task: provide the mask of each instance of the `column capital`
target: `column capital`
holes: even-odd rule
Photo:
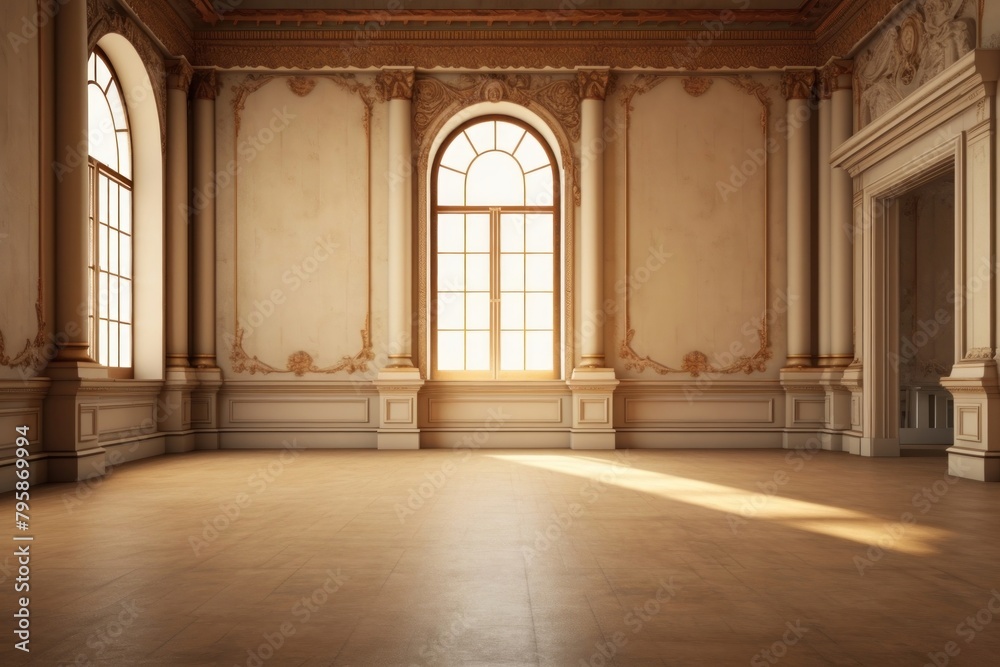
[[[821,90],[824,99],[828,99],[836,90],[851,90],[854,60],[838,59],[832,59],[820,70],[821,84]]]
[[[169,60],[165,63],[167,76],[167,88],[180,90],[186,93],[190,87],[194,72],[186,58],[182,57],[178,59]]]
[[[782,93],[786,100],[797,99],[807,100],[811,98],[813,89],[816,82],[816,70],[812,68],[789,68],[784,71],[782,75],[781,84]]]
[[[607,68],[578,68],[576,71],[580,95],[581,99],[589,99],[604,100],[607,92],[610,79],[610,70]]]
[[[382,69],[377,76],[375,84],[379,95],[382,100],[387,101],[394,99],[412,99],[412,95],[415,78],[414,68],[410,67],[388,67]]]
[[[215,100],[218,93],[218,78],[215,68],[209,69],[195,69],[193,77],[193,81],[192,96],[196,99],[211,100]]]

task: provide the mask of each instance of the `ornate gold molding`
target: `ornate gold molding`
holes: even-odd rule
[[[608,90],[610,74],[610,70],[606,69],[578,69],[576,73],[577,81],[579,88],[579,95],[581,99],[594,99],[603,101]]]
[[[366,191],[367,213],[367,256],[368,276],[366,313],[364,326],[361,330],[362,348],[355,355],[344,355],[339,363],[325,367],[316,366],[311,354],[301,349],[288,354],[284,368],[272,365],[247,352],[243,346],[244,329],[239,325],[238,287],[239,283],[238,260],[238,208],[235,208],[238,195],[238,169],[234,177],[234,257],[233,280],[234,336],[229,358],[234,372],[255,374],[292,373],[300,377],[307,373],[333,374],[343,372],[350,374],[367,371],[369,362],[375,359],[371,337],[371,193]],[[366,187],[370,190],[371,176],[371,120],[374,102],[372,86],[360,82],[354,74],[338,74],[309,77],[252,73],[244,76],[241,82],[231,88],[233,96],[230,101],[234,122],[234,164],[238,164],[237,150],[243,113],[248,97],[275,79],[284,79],[291,93],[303,97],[313,90],[318,80],[326,80],[355,95],[361,100],[364,109],[362,121],[366,137],[367,165]]]
[[[291,92],[300,97],[306,97],[314,90],[316,83],[315,78],[300,76],[293,76],[286,79],[286,83]]]
[[[783,72],[781,80],[781,91],[786,100],[799,99],[806,100],[811,99],[816,81],[816,71],[811,69],[805,70],[794,70]]]
[[[186,93],[189,91],[194,74],[194,70],[185,58],[182,58],[166,61],[167,83],[168,89],[173,89],[182,91]]]
[[[12,368],[30,369],[35,370],[45,358],[44,351],[47,342],[45,329],[46,325],[43,310],[43,287],[42,280],[38,279],[38,293],[35,305],[37,331],[32,339],[26,339],[23,347],[20,352],[12,356],[7,353],[5,338],[0,328],[0,366]]]
[[[362,342],[362,349],[353,356],[345,356],[336,364],[325,367],[316,367],[312,355],[302,350],[291,353],[288,357],[284,368],[278,368],[260,360],[257,356],[251,356],[243,348],[244,329],[237,327],[229,359],[232,364],[232,370],[236,373],[262,374],[283,373],[293,373],[299,377],[309,373],[331,374],[341,372],[353,373],[368,371],[368,362],[374,360],[374,355],[368,316],[364,328],[360,331]]]
[[[697,76],[683,78],[682,85],[685,91],[693,97],[699,97],[707,92],[713,83],[713,79],[709,77]]]
[[[572,368],[575,352],[572,331],[573,324],[574,226],[575,209],[580,203],[579,178],[579,158],[573,151],[580,138],[580,102],[578,85],[572,76],[555,77],[550,75],[492,73],[459,75],[454,82],[445,82],[434,76],[418,76],[414,82],[413,105],[413,127],[417,157],[415,167],[417,174],[417,283],[418,289],[416,313],[418,366],[423,377],[428,377],[427,342],[429,328],[428,311],[428,250],[427,246],[431,144],[448,119],[463,109],[476,103],[508,101],[530,109],[539,115],[549,126],[556,138],[561,159],[565,191],[572,193],[574,205],[564,201],[562,206],[564,273],[564,308],[566,327],[564,353],[565,368]]]
[[[413,69],[382,69],[376,77],[375,86],[381,100],[386,101],[394,99],[400,99],[411,100],[413,96],[413,91],[415,76]]]
[[[741,373],[749,374],[767,371],[767,363],[772,357],[771,343],[766,315],[769,309],[768,286],[769,279],[768,202],[767,198],[768,166],[767,156],[769,112],[771,101],[769,87],[750,75],[744,74],[722,78],[741,91],[755,98],[761,106],[761,124],[763,133],[764,163],[761,168],[764,176],[765,190],[763,210],[764,258],[764,315],[757,330],[760,348],[751,354],[740,356],[727,366],[719,367],[712,365],[706,353],[696,349],[685,354],[679,368],[669,366],[646,356],[639,355],[631,346],[636,330],[631,326],[628,287],[625,292],[625,336],[619,345],[618,356],[624,360],[626,369],[641,372],[651,369],[658,374],[687,373],[694,377],[704,374],[723,375]],[[648,92],[672,77],[667,75],[651,74],[638,74],[632,82],[622,88],[620,100],[625,112],[626,122],[625,132],[626,140],[625,170],[626,206],[626,251],[626,274],[628,274],[628,232],[630,221],[628,202],[628,152],[630,124],[634,98]]]
[[[196,99],[215,100],[218,93],[218,88],[219,84],[216,70],[212,69],[195,70],[193,82],[192,95]]]
[[[160,128],[161,150],[165,154],[166,138],[166,73],[163,55],[144,30],[119,6],[110,0],[88,0],[87,9],[88,33],[88,51],[93,51],[100,39],[110,33],[116,33],[125,37],[138,53],[144,64],[153,91]],[[126,98],[130,97],[127,90]]]
[[[738,31],[740,37],[727,33],[691,54],[690,40],[705,39],[704,31],[666,31],[654,36],[644,31],[616,31],[604,36],[583,30],[563,31],[484,31],[482,37],[465,31],[428,32],[424,31],[377,31],[358,42],[358,34],[348,30],[328,31],[242,30],[198,33],[195,63],[227,68],[369,69],[396,66],[412,66],[417,68],[571,70],[584,65],[626,70],[639,68],[684,70],[701,69],[766,69],[788,65],[811,66],[819,60],[811,39],[798,39],[761,46],[748,45],[755,41],[768,41],[768,35],[760,31]]]

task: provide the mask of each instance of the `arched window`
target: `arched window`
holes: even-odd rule
[[[133,283],[132,154],[127,111],[119,82],[109,62],[102,52],[94,51],[88,62],[88,94],[90,189],[90,255],[91,287],[90,312],[92,331],[92,357],[113,370],[112,375],[127,377],[131,375],[133,351]]]
[[[480,117],[457,128],[443,143],[432,170],[432,368],[436,377],[458,379],[551,379],[559,377],[559,210],[557,168],[551,149],[533,128],[511,117]]]

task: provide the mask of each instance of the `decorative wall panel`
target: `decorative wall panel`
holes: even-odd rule
[[[683,78],[641,74],[622,86],[618,97],[626,119],[625,174],[626,256],[623,273],[618,275],[613,289],[624,302],[625,327],[617,349],[627,376],[651,370],[660,375],[679,373],[692,377],[765,372],[772,354],[768,325],[769,256],[767,201],[769,155],[780,149],[780,143],[769,135],[770,81],[747,76]]]

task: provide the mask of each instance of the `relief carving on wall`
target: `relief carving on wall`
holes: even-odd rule
[[[694,97],[699,97],[708,91],[714,81],[711,77],[692,76],[683,79],[682,84],[685,92]]]
[[[109,33],[116,33],[124,36],[136,50],[145,65],[154,95],[158,114],[161,138],[161,149],[165,154],[166,146],[166,110],[165,105],[167,82],[167,75],[163,56],[145,32],[116,4],[110,0],[88,0],[87,7],[88,35],[88,51],[92,51],[103,36]],[[128,101],[128,91],[126,91],[126,101]]]
[[[369,261],[369,298],[364,325],[360,331],[361,349],[355,355],[344,355],[338,363],[325,367],[316,366],[312,355],[302,349],[288,354],[284,368],[263,361],[245,350],[243,344],[245,332],[238,322],[238,301],[237,297],[238,275],[234,274],[234,333],[229,357],[233,372],[255,374],[292,373],[299,377],[309,373],[331,374],[342,372],[352,374],[369,370],[368,363],[375,358],[371,336],[370,267]],[[364,106],[363,122],[368,154],[366,183],[371,183],[371,119],[374,101],[373,86],[361,82],[352,74],[323,75],[318,77],[286,76],[254,73],[246,75],[239,84],[232,86],[233,97],[231,101],[234,123],[234,162],[237,158],[235,152],[239,142],[242,114],[249,96],[275,79],[283,79],[294,94],[303,97],[314,89],[318,79],[329,81],[349,92],[358,95]],[[238,239],[238,231],[234,230],[234,244]],[[367,223],[370,237],[370,209]]]
[[[875,120],[926,82],[943,71],[975,47],[977,31],[977,8],[972,0],[926,0],[913,3],[899,14],[895,20],[874,39],[857,59],[855,91],[859,122],[861,128]]]
[[[703,374],[716,375],[726,375],[740,373],[748,374],[767,371],[767,362],[773,357],[766,314],[761,317],[756,331],[759,343],[758,349],[750,354],[738,356],[725,366],[716,366],[712,364],[707,354],[699,350],[690,351],[683,355],[679,369],[637,353],[631,345],[637,331],[632,327],[629,309],[628,290],[625,295],[625,335],[619,346],[618,355],[624,360],[626,369],[641,372],[650,369],[660,375],[675,373],[686,373],[696,378]],[[767,146],[767,130],[769,118],[771,88],[748,74],[721,78],[755,99],[761,104],[761,123],[764,145]],[[633,111],[634,97],[644,94],[672,77],[668,75],[652,74],[640,74],[621,90],[620,101],[624,108],[626,119],[626,151],[628,151],[629,122]],[[766,199],[763,213],[764,255],[764,313],[769,312],[767,269],[768,248]],[[766,156],[763,167],[764,183],[768,182]],[[626,170],[626,190],[628,187],[628,178]],[[682,85],[688,93],[686,86],[682,80]],[[630,271],[626,265],[626,275]]]
[[[38,282],[38,294],[35,306],[37,325],[35,336],[31,339],[26,339],[23,347],[20,352],[12,356],[7,353],[5,339],[1,328],[0,330],[0,365],[11,368],[30,369],[34,373],[39,366],[47,360],[45,349],[47,344],[46,327],[43,311],[43,290],[41,278]]]

